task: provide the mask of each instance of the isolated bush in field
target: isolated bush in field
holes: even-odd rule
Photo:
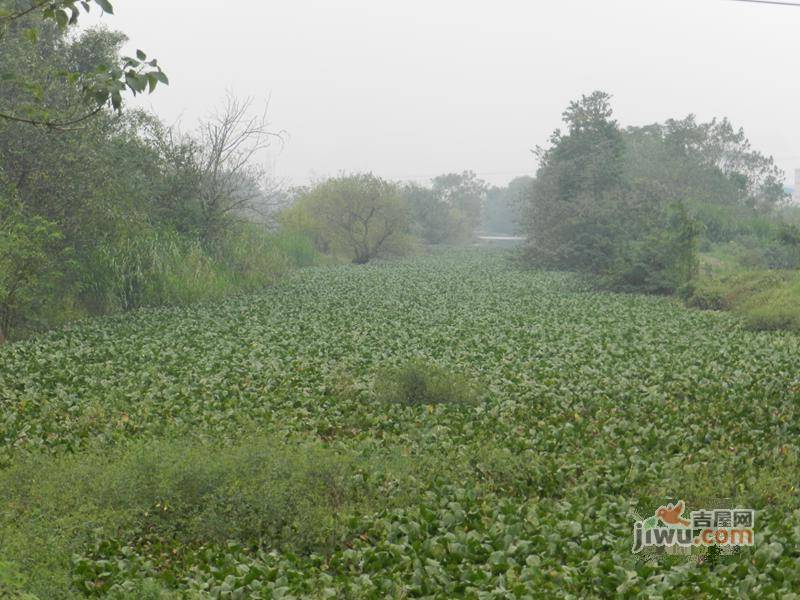
[[[280,221],[288,229],[311,237],[319,251],[346,257],[356,264],[366,264],[372,259],[392,254],[403,254],[408,252],[409,222],[409,211],[396,185],[371,174],[358,174],[330,179],[318,185],[301,196],[294,205],[281,215]]]
[[[694,283],[684,296],[687,306],[703,310],[727,310],[730,308],[727,296],[728,289],[718,280],[703,280]]]
[[[462,404],[471,403],[477,400],[477,392],[471,383],[463,377],[452,373],[443,368],[418,359],[407,362],[397,367],[385,369],[378,375],[375,386],[376,397],[383,402],[403,404],[409,406],[447,404]]]

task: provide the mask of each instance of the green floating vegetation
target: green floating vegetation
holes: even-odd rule
[[[595,292],[578,276],[518,268],[507,253],[474,248],[364,266],[316,266],[291,272],[262,293],[187,307],[148,309],[84,322],[0,349],[0,596],[40,598],[292,598],[789,597],[800,588],[800,494],[797,486],[800,395],[800,337],[787,332],[751,332],[737,314],[688,310],[671,298]],[[756,545],[724,560],[644,563],[631,553],[634,514],[652,498],[730,498],[735,505],[756,510]]]

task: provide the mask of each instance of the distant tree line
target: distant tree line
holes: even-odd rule
[[[479,231],[513,233],[517,216],[530,178],[514,180],[507,188],[490,186],[470,171],[440,175],[432,179],[429,185],[390,182],[371,174],[341,175],[292,192],[292,205],[280,214],[279,220],[284,230],[301,234],[312,239],[317,252],[341,257],[363,265],[375,258],[408,253],[417,245],[451,245],[471,243]]]
[[[597,92],[571,103],[563,115],[566,131],[555,130],[547,147],[535,150],[541,162],[534,183],[530,186],[521,224],[528,237],[526,255],[529,262],[540,267],[588,272],[612,289],[663,294],[690,293],[699,269],[699,250],[714,244],[760,237],[759,245],[773,244],[775,263],[766,267],[797,268],[796,228],[784,222],[779,215],[787,199],[783,184],[783,174],[771,159],[752,149],[742,129],[735,129],[727,119],[698,123],[694,117],[641,127],[622,128],[613,117],[609,94]]]

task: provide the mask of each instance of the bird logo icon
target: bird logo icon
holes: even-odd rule
[[[681,525],[685,527],[689,526],[690,522],[682,517],[685,507],[685,502],[682,500],[675,504],[669,504],[658,509],[655,514],[664,524],[675,526]]]

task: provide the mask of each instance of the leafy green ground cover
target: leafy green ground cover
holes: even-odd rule
[[[202,306],[148,310],[87,322],[0,349],[0,596],[160,598],[165,597],[286,598],[792,597],[800,592],[800,514],[798,444],[800,429],[800,337],[788,332],[752,332],[733,314],[688,310],[671,299],[593,292],[571,275],[521,270],[504,253],[479,249],[371,265],[313,267],[292,274],[265,293]],[[756,508],[757,545],[728,561],[638,562],[631,552],[632,507],[661,498],[735,498],[736,505]],[[396,401],[379,392],[398,365],[428,366],[439,388],[450,377],[470,393],[469,402],[451,401],[437,390],[437,403]],[[406,388],[420,389],[417,378],[405,373]]]

